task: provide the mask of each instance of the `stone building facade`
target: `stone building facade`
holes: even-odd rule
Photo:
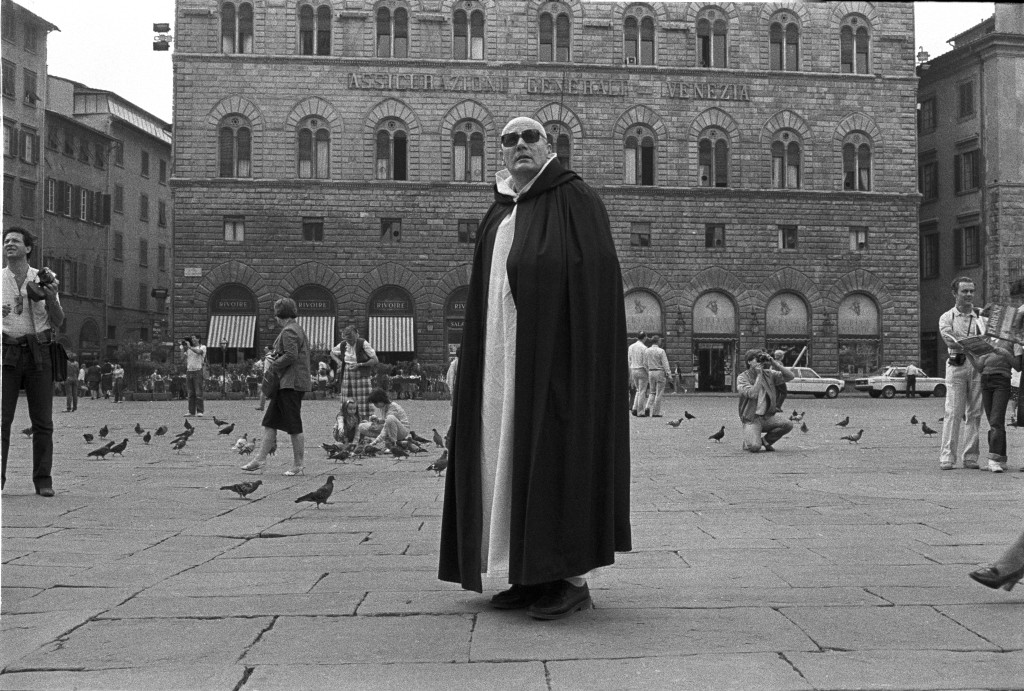
[[[952,306],[951,283],[955,277],[968,276],[976,281],[977,304],[993,303],[1021,304],[1024,300],[1024,119],[1020,115],[1024,110],[1024,6],[1014,3],[996,3],[994,16],[953,38],[953,50],[919,66],[919,182],[922,195],[920,214],[921,318],[921,352],[925,370],[943,372],[947,349],[938,332],[938,317]]]
[[[852,375],[886,363],[916,359],[918,347],[917,212],[913,6],[909,3],[603,3],[472,0],[400,0],[315,2],[178,0],[175,31],[174,190],[176,229],[173,312],[182,333],[206,333],[209,346],[226,346],[228,360],[253,356],[272,340],[271,303],[281,295],[296,296],[316,344],[336,340],[342,323],[354,322],[386,360],[444,361],[458,343],[477,222],[492,200],[492,177],[500,167],[499,130],[514,115],[530,115],[543,122],[559,156],[600,192],[608,208],[623,270],[629,329],[663,334],[670,360],[685,374],[698,374],[701,390],[730,389],[746,347],[781,347],[822,373]]]

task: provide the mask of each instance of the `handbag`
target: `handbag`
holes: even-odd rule
[[[280,374],[272,367],[268,365],[265,367],[261,383],[261,391],[266,398],[272,398],[278,391],[280,387]]]
[[[57,341],[51,341],[49,345],[50,351],[52,380],[55,382],[64,382],[67,378],[67,364],[69,359],[65,347]]]

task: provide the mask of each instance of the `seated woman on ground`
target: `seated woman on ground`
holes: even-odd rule
[[[370,416],[370,420],[359,425],[359,436],[360,440],[365,436],[377,435],[370,444],[381,449],[397,445],[399,441],[403,441],[409,438],[411,426],[408,416],[402,407],[390,400],[387,394],[383,389],[377,388],[370,392],[367,401],[377,410]]]

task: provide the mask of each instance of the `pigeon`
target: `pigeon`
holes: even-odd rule
[[[679,426],[685,418],[682,417],[677,420],[673,421],[669,421],[667,424],[675,428],[678,428]]]
[[[846,440],[853,443],[858,443],[863,434],[864,430],[860,429],[856,434],[848,435],[841,437],[842,440]]]
[[[432,428],[433,434],[433,440],[437,447],[441,448],[445,447],[444,439],[439,433],[436,428]]]
[[[937,421],[937,422],[942,423],[944,422],[944,417],[940,417]]]
[[[172,439],[172,443],[183,440],[187,440],[189,438],[193,435],[195,430],[191,429],[192,430],[185,430],[177,435]]]
[[[399,442],[399,444],[412,453],[424,453],[427,451],[424,448],[411,439],[407,439],[402,442]]]
[[[713,439],[717,442],[720,442],[725,435],[725,426],[723,425],[718,432],[715,433],[708,437],[708,439]]]
[[[219,427],[223,426],[228,425],[228,422],[223,420],[219,420],[216,416],[217,415],[213,415],[212,418],[215,424]]]
[[[255,450],[256,442],[257,441],[255,438],[246,444],[238,451],[240,455],[249,455]]]
[[[105,425],[99,430],[98,434],[100,438],[105,438],[107,435],[109,431],[108,427]]]
[[[190,430],[194,429],[193,425],[186,419],[184,421],[184,427],[188,430]]]
[[[22,430],[22,433],[28,437],[32,437],[33,431],[32,427],[29,427]]]
[[[140,423],[137,422],[134,428],[135,434],[139,435],[143,434],[144,430]]]
[[[110,443],[102,447],[98,448],[87,454],[87,456],[91,457],[95,457],[104,458],[107,453],[110,453],[113,443]]]
[[[89,433],[84,433],[83,437],[86,442],[86,443],[90,443],[94,440],[94,435]]]
[[[175,441],[172,444],[172,448],[177,452],[184,448],[187,442],[188,438],[186,437]]]
[[[240,450],[240,449],[246,445],[248,441],[247,432],[245,432],[242,437],[238,438],[231,448],[236,451]]]
[[[446,448],[439,457],[431,465],[427,466],[427,470],[434,470],[437,476],[440,476],[441,472],[447,468],[448,462],[448,452]]]
[[[388,444],[387,447],[388,451],[396,458],[409,458],[409,453],[404,449],[397,445]]]
[[[921,425],[922,431],[926,436],[937,433],[936,431],[928,426],[926,422],[922,421]]]
[[[168,427],[162,425],[157,428],[155,432],[155,436],[162,436],[167,433],[168,429]]]
[[[325,484],[316,490],[300,497],[295,500],[295,503],[306,502],[315,502],[318,509],[321,503],[326,503],[333,491],[333,486],[334,476],[328,476]]]
[[[348,448],[346,444],[338,443],[333,443],[325,442],[321,444],[321,446],[325,452],[329,455],[345,450]]]
[[[235,426],[233,423],[221,428],[218,433],[224,435],[231,434],[233,431]]]
[[[914,415],[910,420],[910,424],[915,425],[917,425],[919,421],[918,420],[916,417],[916,415]]]
[[[804,421],[803,423],[802,421],[800,428],[801,432],[806,433],[810,430],[809,429]]]
[[[342,449],[338,449],[330,452],[328,456],[329,460],[341,461],[345,461],[349,459],[352,455],[348,450]]]
[[[835,426],[845,427],[849,424],[850,420],[849,416],[848,415],[845,419],[837,423],[836,424]]]
[[[684,410],[684,416],[686,420],[689,420],[696,419],[696,416],[689,413],[688,411]]]
[[[146,431],[143,437],[143,439],[144,443],[148,445],[150,442],[152,438],[152,434],[148,431]]]
[[[357,447],[356,451],[357,455],[363,456],[363,455],[372,457],[377,455],[379,453],[379,449],[377,447],[370,445],[366,445],[361,447]]]
[[[415,431],[410,431],[409,436],[415,441],[420,444],[429,444],[430,441],[417,434]]]
[[[220,490],[230,490],[238,494],[242,498],[246,497],[257,489],[262,484],[262,480],[257,480],[252,482],[242,482],[237,484],[224,486],[220,487]]]
[[[128,444],[128,438],[124,438],[121,442],[114,445],[110,447],[110,453],[115,453],[119,455],[123,455],[123,451],[125,450]]]

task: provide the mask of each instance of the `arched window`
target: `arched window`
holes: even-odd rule
[[[545,124],[545,129],[549,142],[551,142],[553,152],[556,154],[560,164],[567,169],[571,169],[572,149],[571,129],[565,124],[561,122],[553,121]]]
[[[484,180],[486,173],[484,163],[484,134],[483,127],[475,121],[464,121],[457,124],[453,130],[452,149],[453,173],[452,179],[457,182],[479,182]]]
[[[776,188],[788,188],[793,189],[801,187],[801,143],[797,134],[791,131],[785,130],[776,133],[771,145],[772,163],[772,186]]]
[[[330,6],[324,5],[315,8],[311,5],[305,3],[299,7],[299,55],[331,55],[331,32],[332,14]]]
[[[475,2],[469,1],[459,3],[453,14],[453,59],[462,60],[484,60],[484,34],[485,22],[484,12],[480,9],[474,9]]]
[[[843,162],[843,191],[868,191],[872,190],[871,169],[871,143],[867,135],[854,131],[845,137],[842,150]]]
[[[840,32],[841,54],[841,72],[846,73],[866,74],[870,73],[870,26],[862,17],[850,16],[843,20]]]
[[[655,184],[655,139],[652,131],[644,125],[636,125],[629,129],[624,140],[623,173],[623,184],[651,186]]]
[[[539,19],[539,62],[569,62],[571,58],[571,19],[567,9],[556,6],[554,10],[541,12]]]
[[[298,150],[297,162],[298,166],[297,173],[299,178],[308,179],[328,179],[330,175],[330,134],[325,121],[316,115],[305,119],[299,125],[297,134]]]
[[[225,117],[220,123],[218,132],[219,140],[219,177],[251,177],[251,157],[252,135],[251,125],[246,118],[236,113]]]
[[[221,50],[225,53],[253,53],[253,7],[251,3],[245,2],[238,3],[232,2],[224,2],[221,7]]]
[[[376,20],[377,57],[390,58],[407,58],[409,45],[408,26],[408,11],[400,7],[392,11],[386,7],[381,7],[377,9]]]
[[[789,12],[781,12],[772,17],[769,29],[770,57],[770,69],[776,71],[799,71],[799,52],[800,28],[797,17]]]
[[[718,9],[710,8],[699,12],[696,28],[697,42],[697,67],[722,68],[727,67],[727,44],[728,24],[727,17]]]
[[[404,123],[395,119],[389,119],[379,125],[376,134],[376,151],[375,155],[376,167],[376,178],[383,180],[408,180],[408,131]]]
[[[729,161],[729,151],[728,140],[725,134],[720,130],[713,128],[702,133],[698,146],[699,170],[699,186],[727,187],[729,183],[728,171]]]
[[[624,21],[624,63],[631,64],[651,65],[655,64],[655,28],[654,19],[649,16],[627,16]],[[638,14],[643,13],[643,8],[638,8],[634,11]]]

